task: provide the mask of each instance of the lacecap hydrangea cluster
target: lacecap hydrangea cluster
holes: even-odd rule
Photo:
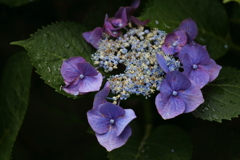
[[[163,119],[170,119],[184,113],[188,113],[194,111],[198,106],[204,102],[203,96],[201,90],[206,84],[217,78],[221,68],[209,55],[206,46],[202,46],[195,41],[198,31],[197,24],[190,18],[185,19],[173,32],[168,34],[156,28],[151,29],[143,27],[150,21],[148,20],[142,22],[131,14],[139,7],[140,0],[134,0],[131,6],[125,7],[120,7],[113,18],[110,18],[106,15],[103,28],[97,27],[92,31],[82,33],[85,40],[98,50],[92,54],[92,59],[96,68],[95,68],[82,57],[71,57],[63,62],[61,70],[65,85],[62,89],[68,93],[76,96],[86,94],[90,92],[99,91],[95,96],[92,109],[87,112],[88,121],[96,135],[98,142],[109,151],[120,147],[125,144],[132,132],[131,128],[129,124],[136,116],[132,109],[124,109],[119,106],[121,100],[126,100],[132,95],[141,95],[148,99],[154,92],[159,92],[155,99],[155,104],[158,112]],[[102,68],[104,72],[110,73],[114,70],[123,70],[122,73],[103,77],[101,73],[97,69]],[[105,86],[100,90],[104,79],[106,82]],[[109,97],[110,91],[113,96]],[[111,99],[111,102],[106,101]]]

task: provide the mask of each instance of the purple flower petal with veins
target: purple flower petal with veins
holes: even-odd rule
[[[99,90],[102,83],[102,75],[89,63],[83,58],[81,57],[72,57],[67,60],[64,60],[64,61],[61,68],[61,74],[63,78],[66,85],[62,87],[64,91],[70,94],[74,95],[85,94],[89,92],[97,91]]]
[[[214,80],[218,75],[220,71],[221,67],[222,66],[217,65],[214,60],[211,59],[206,49],[203,47],[197,44],[193,45],[187,44],[187,45],[183,47],[179,54],[179,58],[182,64],[184,69],[183,74],[187,76],[190,80],[194,82],[201,88],[205,86],[208,83]]]
[[[167,72],[165,79],[162,82],[160,86],[160,92],[156,97],[155,102],[157,109],[159,113],[162,117],[164,119],[168,119],[173,118],[183,113],[187,113],[192,111],[196,109],[199,105],[203,103],[204,101],[201,91],[198,86],[194,83],[190,83],[192,82],[184,75],[180,72],[178,71]]]
[[[166,37],[166,38],[162,47],[162,49],[166,55],[167,54],[172,55],[179,52],[182,48],[187,42],[187,37],[185,31],[181,30],[179,30],[173,33],[169,33]]]
[[[198,30],[196,22],[190,18],[186,18],[188,19],[183,20],[180,25],[178,29],[175,30],[184,30],[187,34],[188,39],[188,43],[189,43],[196,38],[197,34],[198,34]]]
[[[129,109],[124,109],[117,105],[112,104],[112,103],[107,102],[95,107],[89,111],[88,110],[87,115],[88,121],[90,125],[95,132],[99,143],[109,151],[114,150],[112,149],[118,148],[125,144],[131,134],[131,128],[128,126],[129,122],[133,120],[136,116],[133,110]]]
[[[122,133],[118,136],[116,135],[115,128],[111,126],[109,129],[109,131],[105,134],[100,134],[96,133],[96,136],[98,141],[101,145],[107,149],[107,151],[112,151],[112,150],[120,147],[124,145],[127,141],[130,136],[131,136],[132,132],[132,131],[129,125],[127,125]]]
[[[108,21],[108,16],[107,13],[105,18],[104,25],[104,29],[103,27],[104,32],[114,37],[118,37],[120,35],[121,31],[119,30],[122,28],[114,28],[113,24],[112,23]]]
[[[130,22],[131,22],[136,25],[139,26],[144,26],[148,23],[149,23],[150,20],[149,19],[145,21],[142,21],[133,16],[130,17]]]
[[[102,38],[103,30],[101,27],[98,27],[96,28],[92,31],[88,32],[84,32],[82,35],[87,42],[91,44],[92,44],[92,46],[96,48],[97,49],[98,49],[98,45],[97,45],[100,39]]]
[[[119,11],[117,12],[113,18],[108,18],[107,21],[111,22],[114,26],[120,29],[121,28],[125,27],[127,25],[128,19],[127,15],[127,11],[125,7],[120,7]]]
[[[107,102],[106,98],[108,95],[110,91],[110,87],[109,84],[110,86],[109,82],[106,82],[106,83],[103,89],[96,94],[94,98],[93,107],[96,107]]]
[[[160,54],[156,54],[157,61],[161,69],[166,73],[170,72],[169,68],[167,66],[167,62],[165,58],[161,55]]]

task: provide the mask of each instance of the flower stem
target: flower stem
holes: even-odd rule
[[[146,101],[145,99],[143,103],[144,105],[144,110],[145,126],[145,133],[143,138],[142,139],[140,144],[138,148],[138,153],[135,158],[137,159],[140,155],[141,151],[143,148],[146,142],[146,141],[150,135],[152,128],[152,114],[150,101],[148,98]]]

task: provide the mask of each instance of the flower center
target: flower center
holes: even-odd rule
[[[178,92],[177,94],[177,91],[173,91],[172,94],[173,96],[177,96]]]
[[[110,124],[114,124],[115,122],[115,120],[114,119],[110,119]]]
[[[195,63],[193,66],[193,69],[197,69],[198,67]]]
[[[164,72],[160,67],[156,59],[156,54],[164,55],[167,65],[171,71],[176,70],[180,67],[180,62],[171,55],[165,55],[162,50],[161,47],[166,37],[166,33],[157,29],[156,28],[150,31],[141,27],[137,29],[135,28],[130,29],[125,35],[119,36],[116,40],[108,39],[103,39],[99,41],[99,48],[96,53],[92,54],[92,59],[96,65],[98,65],[104,69],[104,72],[110,72],[116,69],[120,69],[117,71],[124,69],[124,73],[117,74],[111,76],[107,79],[110,85],[111,91],[115,95],[115,99],[125,100],[133,94],[142,95],[146,98],[150,97],[152,93],[159,89],[159,87],[164,77]],[[122,21],[123,27],[125,24]],[[176,46],[178,43],[176,40]]]
[[[171,44],[175,47],[177,46],[177,42],[173,42],[175,43]]]
[[[82,79],[84,78],[84,75],[82,74],[80,74],[79,78]]]

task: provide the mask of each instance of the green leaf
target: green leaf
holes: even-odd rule
[[[17,7],[28,3],[32,1],[35,1],[33,0],[0,0],[0,3],[3,3],[11,7]]]
[[[29,99],[30,83],[32,67],[28,57],[26,53],[20,53],[13,55],[5,66],[5,68],[2,79],[0,85],[1,85],[0,96],[0,154],[0,160],[7,160],[11,159],[11,151],[19,130],[23,121],[24,117],[28,104]]]
[[[146,6],[146,8],[139,19],[143,20],[150,19],[148,26],[152,28],[156,27],[157,28],[165,31],[169,33],[176,29],[184,19],[191,17],[197,24],[199,32],[198,31],[197,41],[203,45],[207,45],[207,50],[208,48],[209,53],[213,59],[217,59],[226,53],[228,47],[227,42],[227,38],[229,31],[227,16],[225,11],[221,3],[217,0],[156,0],[149,2]]]
[[[88,62],[91,62],[91,54],[94,53],[91,49],[89,44],[86,43],[82,36],[82,33],[85,29],[81,25],[71,22],[59,22],[45,27],[34,34],[29,39],[21,41],[13,42],[11,44],[19,45],[24,47],[27,50],[33,64],[33,65],[37,70],[36,72],[41,75],[41,78],[50,86],[54,88],[57,92],[61,93],[70,97],[76,97],[71,95],[70,95],[65,92],[61,89],[61,86],[64,85],[62,75],[61,77],[60,70],[63,60],[67,59],[71,57],[78,56],[84,57]]]
[[[143,160],[147,159],[154,160],[165,160],[169,159],[174,160],[188,160],[191,158],[192,148],[190,140],[188,136],[181,128],[174,126],[168,125],[164,125],[155,129],[155,130],[151,135],[148,131],[146,134],[142,139],[137,132],[135,134],[133,129],[133,134],[128,141],[124,146],[111,152],[110,152],[108,156],[110,160]]]
[[[240,0],[223,0],[223,3],[227,3],[233,1],[240,3]]]
[[[230,120],[232,119],[230,118],[238,117],[240,114],[240,71],[229,67],[224,67],[220,72],[220,74],[216,80],[209,84],[205,87],[202,90],[204,96],[205,102],[193,112],[194,115],[205,120],[213,121],[222,122],[223,119]]]

